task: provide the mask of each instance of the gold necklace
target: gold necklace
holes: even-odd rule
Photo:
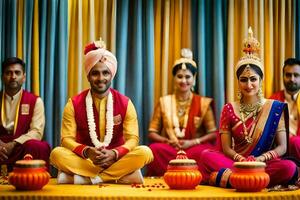
[[[255,122],[259,111],[262,106],[262,102],[261,100],[254,104],[246,104],[241,101],[240,104],[240,109],[241,119],[243,126],[243,130],[244,138],[247,142],[247,143],[251,144],[253,141],[253,139],[249,134],[247,130],[245,117],[244,115],[245,113],[246,117],[253,113],[254,122]],[[253,123],[251,123],[250,126],[251,127]]]
[[[187,125],[188,119],[189,110],[189,106],[185,108],[185,110],[180,112],[184,112],[184,115],[181,116],[185,118],[184,119],[182,129],[180,129],[179,118],[178,119],[179,114],[179,110],[177,108],[177,103],[176,96],[174,95],[172,95],[172,108],[174,112],[174,114],[172,116],[172,121],[173,121],[175,136],[176,134],[177,138],[183,138],[185,135],[185,130]],[[193,95],[191,94],[188,101],[187,105],[189,105],[192,99]]]
[[[184,100],[180,100],[176,98],[176,102],[177,112],[178,116],[180,117],[184,116],[191,102],[191,98],[192,94],[191,96],[190,94],[188,98]]]

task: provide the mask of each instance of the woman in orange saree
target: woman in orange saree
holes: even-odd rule
[[[263,68],[259,58],[256,55],[259,45],[256,39],[252,35],[250,31],[250,37],[245,42],[245,55],[238,63],[236,67],[236,73],[240,92],[239,101],[226,104],[223,108],[220,121],[220,147],[219,151],[211,150],[203,151],[200,159],[205,161],[201,166],[204,178],[204,182],[208,182],[213,185],[224,187],[230,186],[228,181],[231,173],[231,169],[235,161],[258,161],[266,163],[266,171],[270,177],[270,181],[269,186],[280,184],[294,184],[298,176],[296,164],[289,160],[282,160],[281,158],[287,151],[288,125],[287,121],[288,113],[286,104],[275,100],[264,99],[261,91],[263,75]]]
[[[147,176],[161,176],[165,173],[169,161],[176,158],[176,154],[179,149],[185,150],[189,158],[195,159],[197,163],[201,163],[200,154],[204,149],[212,148],[216,137],[216,125],[212,105],[212,99],[198,95],[192,92],[191,89],[194,83],[197,70],[196,63],[189,56],[193,53],[189,50],[185,49],[181,52],[183,57],[175,61],[173,68],[174,83],[175,89],[174,94],[161,97],[155,108],[152,120],[149,127],[149,138],[153,143],[149,146],[153,153],[154,159],[147,167]]]

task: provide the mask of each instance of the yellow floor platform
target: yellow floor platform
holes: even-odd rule
[[[145,178],[145,184],[139,188],[128,185],[113,184],[95,185],[56,185],[56,179],[51,179],[49,183],[41,190],[37,191],[16,191],[12,185],[0,185],[0,199],[9,200],[70,200],[105,200],[118,200],[159,199],[179,199],[183,200],[188,199],[196,199],[215,200],[219,199],[244,200],[252,200],[256,199],[260,200],[300,200],[300,190],[284,192],[268,192],[266,189],[261,192],[251,193],[243,193],[237,192],[233,189],[225,189],[214,187],[200,185],[194,190],[170,190],[162,179],[157,179]]]

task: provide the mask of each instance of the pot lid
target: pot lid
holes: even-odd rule
[[[15,167],[24,168],[35,168],[44,167],[46,163],[44,160],[33,160],[33,157],[29,154],[27,154],[25,155],[23,160],[20,160],[16,161],[15,165],[14,165]]]
[[[188,158],[185,151],[181,150],[180,149],[177,153],[176,159],[171,160],[169,163],[170,164],[196,164],[196,161],[192,159],[188,159]]]
[[[260,162],[251,161],[247,162],[236,162],[234,163],[234,167],[239,168],[262,168],[266,167],[266,164],[264,162]]]

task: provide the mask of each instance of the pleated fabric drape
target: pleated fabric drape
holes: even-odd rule
[[[67,15],[68,9],[67,5],[68,1],[64,0],[41,1],[37,0],[5,0],[0,2],[1,18],[0,43],[1,49],[0,58],[2,62],[6,57],[17,56],[24,60],[26,64],[26,80],[24,88],[39,96],[43,99],[45,107],[46,123],[44,135],[44,139],[48,141],[52,147],[60,144],[60,136],[61,118],[64,106],[66,102],[67,95],[67,60],[68,28],[67,24],[68,20]]]
[[[260,43],[261,47],[260,56],[264,65],[264,91],[265,97],[269,97],[274,92],[282,88],[282,68],[284,61],[286,58],[295,56],[295,47],[294,4],[295,4],[293,0],[280,1],[278,0],[267,0],[263,1],[257,0],[228,0],[228,36],[227,40],[228,44],[227,67],[227,80],[232,80],[235,75],[234,66],[242,55],[242,42],[248,33],[248,27],[251,26],[253,30],[254,35]],[[237,81],[226,81],[226,89],[227,101],[234,101],[237,88]]]

